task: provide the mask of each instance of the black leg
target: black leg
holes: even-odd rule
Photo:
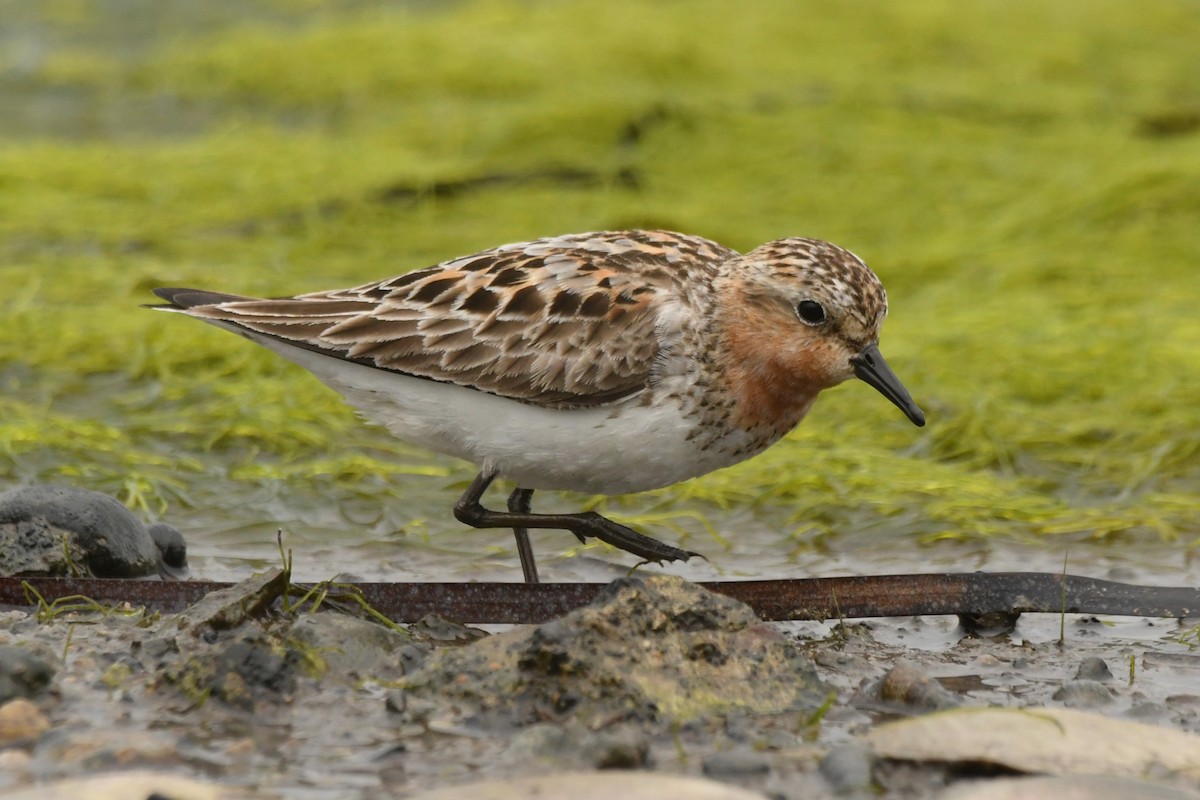
[[[533,584],[539,583],[539,578],[531,545],[526,527],[516,526],[513,530],[525,582]],[[509,512],[528,515],[531,511],[531,499],[534,491],[517,487],[509,497],[507,505]]]
[[[567,530],[583,541],[588,537],[592,537],[651,562],[686,560],[699,554],[665,544],[612,521],[594,512],[570,514],[536,514],[520,510],[497,512],[485,508],[480,501],[484,493],[495,477],[495,473],[480,473],[453,507],[457,520],[477,528],[549,529]],[[518,497],[515,491],[511,501]],[[520,547],[520,533],[517,540]]]

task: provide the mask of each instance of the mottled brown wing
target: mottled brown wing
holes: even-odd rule
[[[188,305],[190,315],[231,323],[287,342],[377,368],[456,384],[539,405],[565,407],[602,404],[637,392],[647,385],[663,342],[675,338],[676,315],[661,315],[664,301],[692,306],[705,294],[717,265],[736,253],[708,240],[665,232],[623,231],[556,237],[500,247],[365,286],[279,299],[237,299]]]

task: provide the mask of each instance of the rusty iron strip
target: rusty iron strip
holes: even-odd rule
[[[925,615],[1042,612],[1181,618],[1200,614],[1200,590],[1188,587],[1155,587],[1124,584],[1079,576],[1024,572],[927,574],[715,582],[700,585],[748,604],[765,620],[808,620]],[[370,583],[329,585],[331,599],[355,591],[379,611],[400,622],[413,622],[431,612],[466,623],[537,623],[553,619],[593,600],[607,585],[595,583],[532,584],[499,582],[473,583]],[[80,594],[103,603],[130,603],[168,612],[180,611],[211,592],[235,585],[226,582],[69,578],[0,578],[0,605],[27,606],[34,603],[21,585],[26,581],[47,601]]]

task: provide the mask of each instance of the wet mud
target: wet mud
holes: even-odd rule
[[[691,777],[674,789],[680,797],[732,796],[735,790],[774,798],[1067,796],[1099,772],[1153,797],[1195,797],[1200,780],[1200,657],[1186,621],[1025,614],[1012,628],[967,632],[953,616],[818,623],[762,623],[744,606],[673,577],[617,580],[595,603],[544,625],[473,628],[439,617],[396,628],[331,610],[284,608],[280,579],[268,574],[211,597],[175,616],[130,609],[54,614],[14,608],[0,613],[0,796],[54,787],[56,781],[163,775],[196,781],[208,796],[402,798],[489,780],[478,796],[528,796],[531,781],[546,781],[560,797],[582,797],[631,771],[648,789],[655,781]],[[1057,776],[1058,782],[1029,783],[1029,794],[997,795],[1025,775]]]

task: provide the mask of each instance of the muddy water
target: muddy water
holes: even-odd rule
[[[284,545],[292,550],[296,574],[304,581],[343,575],[366,581],[520,580],[520,570],[509,530],[473,530],[454,521],[449,508],[458,492],[445,479],[412,479],[427,517],[417,525],[399,523],[395,498],[352,498],[341,504],[323,498],[306,498],[281,486],[268,505],[262,505],[262,493],[256,490],[229,507],[171,511],[165,517],[186,536],[194,575],[217,580],[236,580],[279,560],[276,534],[282,530]],[[668,572],[696,581],[930,572],[1037,571],[1074,574],[1149,585],[1200,585],[1200,558],[1194,548],[1149,539],[1099,543],[1062,538],[1027,544],[1002,540],[922,543],[912,529],[899,534],[847,532],[820,542],[788,533],[797,525],[744,512],[702,509],[709,521],[729,541],[728,549],[696,525],[684,536],[665,527],[643,526],[644,532],[703,553],[708,560],[639,569]],[[544,581],[604,581],[625,575],[638,559],[602,545],[578,546],[569,532],[543,531],[530,533]],[[571,499],[547,493],[538,510],[572,510]]]

